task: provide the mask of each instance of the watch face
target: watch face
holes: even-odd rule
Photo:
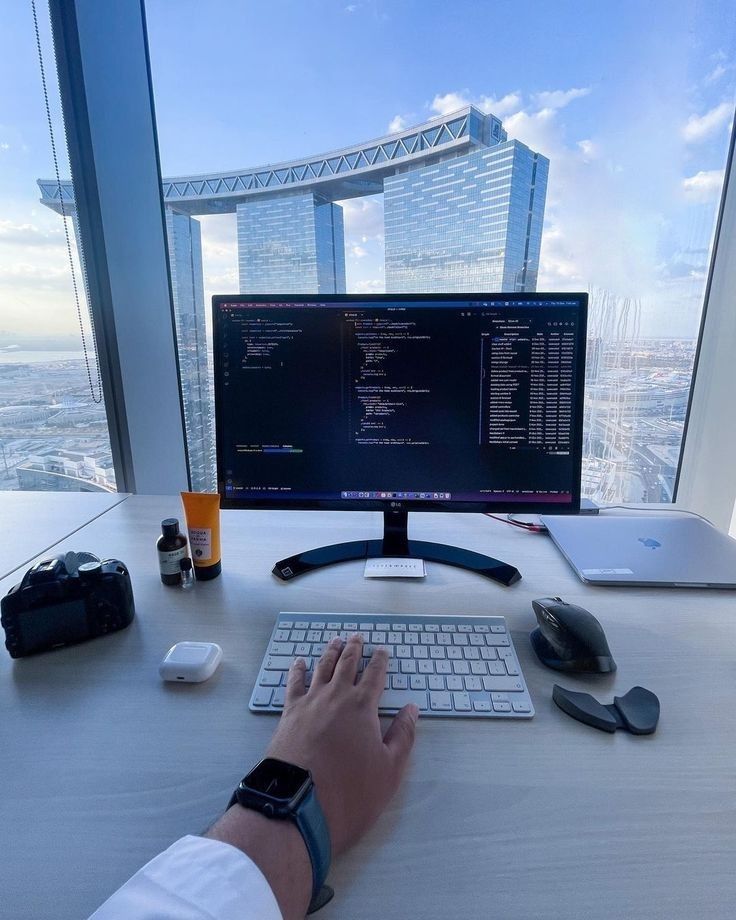
[[[243,779],[241,786],[259,794],[264,795],[283,803],[289,802],[299,795],[302,791],[311,781],[311,776],[307,770],[291,764],[272,758],[265,758]]]

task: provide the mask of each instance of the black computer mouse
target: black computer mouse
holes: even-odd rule
[[[609,673],[616,671],[616,664],[613,658],[602,626],[592,614],[583,608],[566,602],[558,597],[535,599],[532,604],[539,626],[530,633],[531,644],[542,663],[556,670],[570,672]]]

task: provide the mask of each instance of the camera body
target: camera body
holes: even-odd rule
[[[70,553],[36,563],[0,602],[0,621],[6,636],[5,645],[12,658],[19,658],[61,646],[79,643],[127,627],[134,619],[134,601],[130,577],[126,566],[118,560],[110,559],[102,561],[91,553]]]

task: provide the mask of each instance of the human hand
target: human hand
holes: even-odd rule
[[[362,638],[356,635],[350,637],[344,645],[340,639],[332,639],[315,669],[309,690],[305,686],[305,662],[298,658],[289,671],[283,714],[268,749],[268,755],[306,768],[312,773],[317,794],[329,827],[333,854],[337,856],[363,835],[379,816],[400,784],[413,744],[419,709],[413,704],[408,704],[396,715],[383,737],[378,716],[378,702],[384,688],[388,658],[386,649],[377,648],[357,683],[358,667],[362,654]]]

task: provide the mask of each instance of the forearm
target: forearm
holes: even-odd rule
[[[267,880],[277,900],[284,920],[303,920],[311,897],[312,887],[312,871],[309,856],[300,832],[291,821],[267,818],[255,811],[236,805],[228,810],[204,836],[238,847],[257,865]]]

